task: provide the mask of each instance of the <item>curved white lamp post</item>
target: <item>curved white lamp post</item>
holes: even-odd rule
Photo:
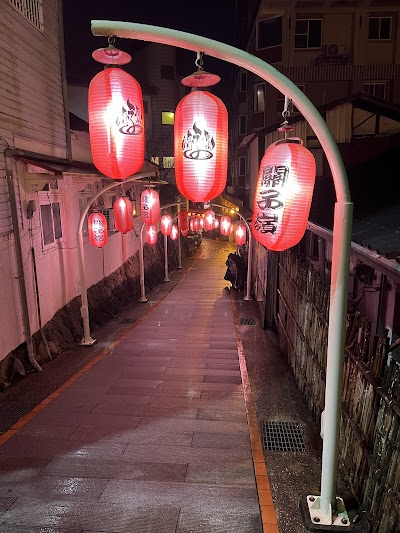
[[[332,174],[337,198],[334,219],[331,282],[325,401],[321,485],[321,495],[307,498],[312,522],[323,525],[338,525],[342,526],[348,515],[340,510],[342,503],[336,496],[338,461],[338,452],[343,374],[344,348],[347,307],[347,287],[348,283],[353,203],[351,201],[349,187],[345,168],[337,146],[325,122],[315,107],[301,90],[291,81],[269,64],[244,51],[217,41],[188,33],[154,26],[123,22],[92,20],[92,34],[99,36],[111,36],[155,42],[204,53],[239,66],[255,74],[272,85],[282,93],[292,100],[314,131],[326,155]]]

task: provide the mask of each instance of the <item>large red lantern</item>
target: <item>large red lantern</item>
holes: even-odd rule
[[[172,226],[172,219],[170,215],[166,214],[161,217],[161,230],[163,234],[167,236],[170,235]]]
[[[283,251],[297,244],[305,233],[311,204],[315,178],[316,166],[314,157],[309,150],[302,146],[302,140],[295,138],[288,138],[272,144],[267,150],[261,162],[255,194],[252,224],[252,232],[256,240],[268,249],[276,251]]]
[[[187,230],[188,228],[188,214],[187,210],[183,209],[181,209],[178,214],[178,226],[181,231]]]
[[[146,230],[146,241],[148,244],[153,245],[157,242],[157,229],[155,225],[147,225]]]
[[[246,228],[241,224],[240,224],[236,227],[235,236],[235,242],[237,246],[240,246],[246,243]]]
[[[112,47],[104,49],[99,49],[92,54],[95,59],[110,66],[97,74],[92,80],[89,86],[88,101],[89,128],[91,149],[94,164],[100,172],[114,179],[124,179],[139,171],[144,163],[145,140],[142,92],[139,84],[132,76],[117,66],[129,62],[131,57],[127,54]]]
[[[127,233],[132,230],[133,226],[133,206],[131,201],[126,197],[122,197],[116,199],[113,205],[114,217],[114,221],[115,227],[119,232],[123,233]]]
[[[177,186],[182,195],[195,202],[205,202],[217,197],[225,189],[227,174],[228,150],[228,114],[224,104],[218,97],[205,90],[201,90],[200,87],[207,87],[218,82],[220,77],[204,72],[200,72],[186,78],[181,82],[185,85],[193,87],[192,91],[180,101],[176,109],[174,126],[175,160],[175,171]]]
[[[176,240],[177,239],[179,235],[179,231],[178,227],[174,224],[173,226],[172,224],[171,230],[170,237],[172,240]]]
[[[91,244],[99,248],[103,247],[107,242],[108,238],[107,225],[107,221],[104,215],[98,212],[96,212],[91,214],[88,218],[88,226],[89,240]]]
[[[213,229],[214,228],[215,216],[215,212],[211,210],[207,210],[205,213],[204,223],[204,227],[206,231],[209,231]]]
[[[157,223],[160,217],[160,202],[158,192],[152,189],[145,189],[141,194],[141,214],[142,222],[148,225],[153,225]]]
[[[231,218],[228,216],[223,216],[221,217],[220,226],[220,231],[222,235],[227,236],[230,234],[231,226]]]

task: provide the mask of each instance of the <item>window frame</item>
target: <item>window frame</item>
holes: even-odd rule
[[[370,96],[372,96],[378,98],[386,99],[387,87],[387,82],[385,81],[373,81],[369,82],[364,82],[363,85],[363,92],[364,92]],[[376,85],[377,86],[383,86],[384,88],[384,95],[383,97],[379,96],[376,96],[375,91],[374,89],[374,95],[369,92],[365,90],[366,86],[373,86],[375,90]]]
[[[296,18],[295,20],[294,31],[294,49],[297,50],[317,50],[322,48],[323,25],[323,18]],[[309,25],[310,21],[320,21],[321,23],[320,34],[320,45],[318,46],[308,46],[309,36]],[[300,47],[296,46],[296,36],[298,35],[306,35],[307,37],[307,46],[305,47]],[[303,22],[307,21],[307,33],[297,33],[296,30],[296,23],[301,21]]]
[[[32,26],[43,34],[44,32],[43,2],[43,0],[8,0],[8,4],[28,22]]]
[[[238,135],[246,135],[247,131],[247,114],[239,114],[238,117]],[[245,120],[244,131],[245,132],[241,131],[241,120],[244,116]]]
[[[393,28],[393,17],[389,15],[390,16],[369,16],[368,21],[368,41],[382,41],[387,42],[392,40]],[[384,38],[380,37],[381,31],[381,25],[382,19],[389,19],[390,21],[390,35],[388,38]],[[379,23],[379,36],[377,37],[370,37],[370,30],[369,26],[370,22],[372,19],[381,21]]]
[[[255,113],[265,113],[266,105],[266,84],[263,82],[258,83],[254,84],[253,89],[252,108],[252,112]],[[259,109],[258,103],[257,92],[257,87],[260,87],[261,86],[263,91],[264,97],[263,109]]]
[[[246,93],[247,91],[247,72],[240,72],[239,81],[239,89],[241,93]],[[244,84],[242,84],[242,80],[244,79],[245,80]],[[242,85],[246,86],[245,87],[243,90]]]
[[[54,246],[56,246],[62,243],[64,238],[64,226],[62,202],[61,194],[59,189],[53,189],[49,187],[49,191],[38,191],[39,214],[41,233],[41,244],[42,250],[46,250]],[[42,206],[50,206],[51,223],[52,227],[52,232],[50,235],[54,238],[49,242],[45,243],[46,238],[44,224],[43,226]],[[59,224],[61,235],[56,238],[55,215],[53,205],[56,205],[57,203],[59,207]]]
[[[239,156],[238,159],[238,177],[246,176],[247,174],[247,156]],[[244,159],[244,173],[241,173],[241,161],[243,161]]]

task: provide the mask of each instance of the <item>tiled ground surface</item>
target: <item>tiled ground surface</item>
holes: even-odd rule
[[[210,256],[205,247],[198,260],[175,289],[150,313],[108,354],[67,384],[62,393],[51,396],[47,404],[0,447],[0,532],[5,533],[115,533],[119,532],[156,533],[256,533],[264,531],[274,533],[278,531],[265,467],[254,427],[248,427],[242,382],[243,361],[239,361],[231,297],[224,279],[226,255]],[[258,496],[254,467],[257,475]]]

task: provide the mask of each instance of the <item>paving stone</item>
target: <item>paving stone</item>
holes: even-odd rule
[[[69,529],[53,527],[40,527],[26,526],[28,527],[14,525],[10,527],[6,526],[2,526],[6,529],[1,529],[1,533],[81,533],[81,528],[77,529]],[[103,533],[102,531],[97,533]]]
[[[118,415],[108,415],[102,414],[102,415],[90,413],[88,414],[82,413],[72,413],[64,412],[62,418],[63,422],[67,425],[77,425],[75,426],[84,425],[90,426],[119,427],[127,427],[134,428],[140,423],[140,416]],[[41,424],[52,425],[60,422],[60,418],[59,414],[48,414],[44,410],[34,417],[35,424]]]
[[[238,460],[233,462],[222,462],[214,464],[207,462],[203,464],[188,464],[188,468],[186,478],[186,482],[190,483],[203,484],[228,485],[229,486],[235,485],[255,488],[255,481],[253,468],[253,464],[251,460]]]
[[[263,533],[263,528],[259,511],[240,513],[219,509],[218,512],[208,510],[204,508],[200,510],[184,509],[180,512],[176,533],[233,533]]]
[[[77,427],[77,425],[43,425],[35,423],[37,421],[26,424],[18,433],[19,437],[23,435],[26,437],[38,437],[52,439],[67,439],[70,437]]]
[[[155,459],[160,462],[173,463],[181,463],[204,464],[216,463],[246,459],[250,457],[248,450],[234,449],[215,449],[205,448],[183,447],[175,447],[158,445],[128,445],[123,453],[122,460],[129,460],[133,458],[137,461],[151,461]]]
[[[0,514],[4,513],[14,502],[16,498],[16,497],[13,496],[11,491],[10,490],[8,494],[7,492],[9,491],[2,491],[0,486]],[[4,496],[4,492],[6,493]]]
[[[95,427],[79,426],[70,437],[70,440],[87,441],[92,441],[107,440],[107,442],[121,442],[133,444],[162,444],[172,446],[190,446],[192,442],[193,432],[182,433],[176,432],[171,433],[163,432],[156,432],[152,430],[128,429],[122,429]]]
[[[197,419],[200,420],[219,421],[223,421],[242,422],[247,424],[247,418],[246,413],[242,411],[240,412],[219,410],[215,409],[199,409],[198,412]]]
[[[241,383],[241,377],[238,377],[226,375],[217,375],[214,374],[210,375],[205,375],[204,378],[204,382],[213,383],[234,383],[238,384]]]

